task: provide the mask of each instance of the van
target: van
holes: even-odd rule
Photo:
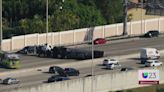
[[[156,48],[142,48],[140,54],[141,63],[143,63],[147,60],[152,59],[159,59],[160,58],[160,54]]]

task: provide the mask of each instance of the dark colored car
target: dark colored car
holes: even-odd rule
[[[70,76],[79,76],[80,73],[79,70],[72,68],[65,68],[64,70],[67,75]]]
[[[53,73],[57,75],[64,76],[66,77],[67,75],[64,70],[64,69],[58,66],[51,66],[49,69],[49,73]]]
[[[49,78],[48,79],[47,83],[48,81],[48,83],[61,81],[68,80],[69,80],[71,79],[67,77],[57,76],[59,75],[54,75]]]
[[[11,77],[7,78],[3,80],[3,84],[9,84],[7,85],[14,84],[18,84],[20,81],[15,78],[9,78]]]
[[[94,44],[104,44],[108,41],[106,39],[102,38],[98,38],[94,40]]]
[[[160,33],[159,32],[158,30],[150,30],[152,31],[148,31],[144,36],[145,37],[151,37],[149,38],[154,37],[158,37]]]

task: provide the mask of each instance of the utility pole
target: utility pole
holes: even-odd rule
[[[3,39],[2,34],[2,0],[0,0],[0,50],[2,50],[2,37]]]
[[[128,0],[124,0],[123,9],[124,13],[123,14],[124,18],[123,29],[123,36],[128,35],[127,28],[127,22],[128,14],[127,16],[128,6]]]

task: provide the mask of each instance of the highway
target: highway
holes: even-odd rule
[[[163,49],[164,49],[164,40],[163,42],[164,37],[160,37],[156,38],[142,38],[135,40],[129,41],[125,41],[113,43],[108,42],[108,44],[102,45],[95,45],[94,48],[96,50],[103,50],[105,52],[105,56],[115,56],[124,55],[126,52],[126,54],[130,54],[139,52],[141,48],[146,47],[154,47],[160,50]],[[34,56],[27,56],[21,55],[21,61],[22,67],[20,68],[30,68],[42,66],[56,64],[66,63],[73,62],[77,62],[77,60],[69,59],[62,59],[46,58],[41,58]],[[91,50],[91,45],[84,45],[86,46],[81,45],[79,46],[73,46],[74,48],[89,49]],[[7,71],[11,71],[13,70],[9,69],[0,68],[0,72]]]
[[[142,47],[154,47],[160,50],[164,49],[164,40],[163,42],[164,37],[159,37],[157,38],[143,38],[136,40],[119,42],[117,43],[110,43],[110,41],[107,43],[109,44],[93,46],[95,47],[93,48],[97,50],[101,50],[105,51],[105,56],[117,56],[126,55],[130,55],[134,53],[138,53]],[[70,60],[63,59],[45,58],[41,58],[34,56],[27,56],[21,55],[22,67],[22,69],[29,68],[33,68],[43,66],[49,65],[48,66],[57,64],[61,64],[73,62],[77,62],[77,60],[69,59]],[[20,84],[14,85],[0,85],[0,92],[6,89],[17,88],[27,86],[37,85],[42,83],[46,81],[48,77],[49,77],[53,74],[48,74],[48,73],[44,71],[40,71],[40,73],[36,73],[35,75],[29,75],[28,77],[28,71],[26,74],[27,76],[21,77],[18,75],[16,75],[16,79],[17,77],[21,82]],[[124,61],[120,63],[123,66],[132,67],[136,69],[141,68],[144,66],[138,63],[140,61],[135,57],[132,58],[121,59],[118,61]],[[96,64],[94,67],[94,71],[95,75],[99,74],[110,73],[120,71],[118,70],[107,70],[103,68],[105,67],[101,65],[102,62],[99,63],[101,64]],[[86,75],[91,73],[91,65],[89,64],[85,64],[87,65],[84,65],[79,68],[79,66],[72,66],[80,70],[81,73],[79,77],[70,77],[73,78],[77,78],[86,76]],[[73,46],[76,48],[87,49],[91,49],[91,45],[86,45],[88,46]],[[1,67],[0,72],[9,71],[13,71],[10,69],[6,69],[2,68]],[[163,62],[164,61],[164,57],[163,57],[159,60]],[[23,75],[25,75],[24,74],[20,74]],[[15,76],[14,74],[13,77]],[[79,60],[78,62],[80,62]]]
[[[47,83],[46,82],[48,78],[49,77],[53,75],[54,74],[50,74],[46,72],[49,70],[44,70],[46,71],[39,71],[41,72],[33,75],[21,77],[18,76],[20,75],[15,75],[17,79],[19,79],[21,81],[20,84],[12,85],[5,85],[1,84],[0,87],[0,92],[4,91],[3,90],[15,88],[30,86],[38,85],[43,83]],[[122,67],[130,67],[134,69],[145,68],[143,64],[140,64],[140,60],[137,59],[137,57],[128,57],[124,59],[119,59],[120,63]],[[102,61],[101,61],[97,63],[94,63],[94,75],[106,74],[107,73],[121,72],[120,69],[113,70],[109,70],[105,69],[105,66],[102,66]],[[76,65],[72,67],[79,69],[80,71],[80,76],[69,77],[72,79],[81,78],[82,78],[89,74],[91,74],[91,64],[85,64],[87,65],[83,65],[79,68],[77,67],[80,67]],[[162,56],[159,60],[163,62],[164,64],[164,54],[162,54]]]
[[[124,55],[125,53],[128,54],[137,53],[141,48],[146,47],[153,47],[159,49],[159,50],[164,49],[164,40],[163,42],[164,37],[161,37],[157,38],[141,38],[137,40],[133,40],[124,42],[125,41],[117,43],[111,43],[111,45],[109,40],[108,44],[102,45],[95,45],[94,48],[96,50],[100,50],[105,51],[105,56],[113,56]],[[78,46],[80,47],[77,46],[76,48],[87,49],[87,50],[91,50],[92,46],[91,48],[91,45],[83,47]]]

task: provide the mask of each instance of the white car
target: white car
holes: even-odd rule
[[[162,66],[163,63],[157,60],[147,60],[145,64],[145,67],[158,66]]]
[[[104,65],[113,64],[111,63],[115,64],[119,62],[115,59],[104,59],[103,64]]]
[[[112,64],[107,64],[106,67],[108,69],[112,69],[121,68],[121,65],[117,63],[110,63]]]
[[[3,80],[3,84],[9,84],[7,85],[14,84],[18,84],[20,81],[18,79],[9,77]]]

